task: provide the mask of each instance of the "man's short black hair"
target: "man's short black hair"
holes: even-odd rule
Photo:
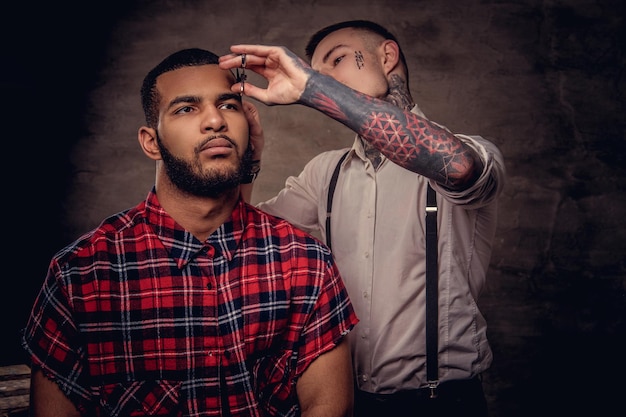
[[[154,128],[158,123],[158,106],[159,100],[158,93],[156,89],[156,80],[161,74],[187,66],[197,66],[213,64],[215,65],[219,64],[219,56],[212,52],[197,48],[191,48],[178,51],[168,56],[150,71],[146,76],[143,81],[141,89],[141,95],[142,105],[147,125]]]

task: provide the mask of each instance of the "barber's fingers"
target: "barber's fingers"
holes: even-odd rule
[[[291,104],[297,102],[305,88],[311,70],[306,63],[286,48],[282,47],[257,45],[235,45],[230,48],[234,53],[220,57],[220,68],[231,69],[241,67],[243,61],[242,57],[245,53],[246,70],[254,72],[267,80],[267,88],[260,88],[246,81],[242,88],[242,83],[236,83],[232,91],[254,98],[268,105],[279,104]]]
[[[267,65],[267,59],[271,50],[276,54],[280,54],[280,48],[263,48],[258,55],[252,52],[246,52],[249,50],[244,44],[241,48],[237,48],[242,52],[232,53],[219,57],[219,66],[223,69],[227,69],[244,68],[254,70],[253,67],[263,67]],[[253,49],[258,51],[259,48],[250,48],[251,51]]]
[[[279,53],[285,49],[285,48],[278,46],[261,45],[247,44],[239,44],[230,46],[230,51],[234,54],[240,55],[243,54],[251,55],[256,58],[263,57],[267,57],[273,54]]]
[[[263,131],[258,110],[255,105],[248,101],[244,101],[243,104],[244,113],[248,122],[250,129],[250,135],[258,135],[263,133]]]
[[[253,160],[260,160],[261,158],[264,146],[264,134],[260,119],[259,113],[256,107],[249,101],[244,101],[243,103],[244,113],[249,125],[249,133],[251,146],[253,150]]]
[[[241,83],[237,83],[232,85],[231,89],[233,92],[240,93],[246,96],[257,100],[267,105],[279,104],[270,99],[267,89],[261,88],[254,85],[247,81],[246,80],[243,92],[241,88]]]
[[[308,66],[297,55],[285,47],[279,46],[251,45],[241,44],[243,45],[235,45],[231,46],[231,54],[225,55],[219,58],[220,67],[226,69],[242,68],[245,60],[245,68],[249,69],[262,75],[268,70],[276,70],[289,67],[294,70],[293,65],[300,66]]]
[[[256,121],[257,123],[260,119],[258,110],[256,106],[252,103],[248,101],[244,101],[243,103],[243,107],[245,115],[249,122]]]

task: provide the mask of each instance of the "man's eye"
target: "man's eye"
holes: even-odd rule
[[[336,58],[335,58],[333,62],[333,66],[335,66],[339,64],[343,59],[346,56],[340,56]]]
[[[179,114],[188,113],[192,111],[194,109],[190,106],[184,106],[175,111],[175,114]]]
[[[239,107],[237,103],[232,103],[228,102],[220,105],[219,108],[225,110],[238,110],[239,108]]]

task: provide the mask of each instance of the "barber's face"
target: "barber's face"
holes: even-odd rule
[[[382,66],[383,60],[380,48],[369,52],[363,39],[364,34],[351,28],[345,28],[332,33],[322,40],[314,51],[311,61],[311,65],[314,70],[331,77],[353,89],[377,98],[383,98],[387,95],[388,87],[388,82]]]
[[[157,80],[157,88],[161,96],[157,134],[158,145],[167,175],[178,188],[195,195],[206,196],[216,196],[226,190],[236,187],[251,158],[248,147],[249,135],[248,124],[244,114],[240,96],[229,89],[235,80],[229,71],[219,69],[217,65],[204,65],[182,68],[162,74]]]

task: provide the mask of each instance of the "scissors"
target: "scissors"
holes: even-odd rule
[[[236,81],[240,82],[240,95],[243,95],[245,90],[245,82],[247,78],[246,71],[245,73],[246,65],[246,55],[245,53],[241,55],[241,73],[239,72],[239,68],[236,68],[236,77],[237,77]]]

